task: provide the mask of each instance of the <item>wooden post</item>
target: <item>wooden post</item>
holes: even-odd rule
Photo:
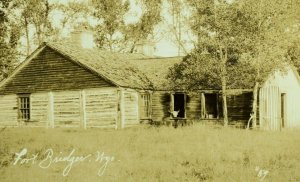
[[[53,128],[54,128],[55,124],[54,123],[54,97],[52,92],[48,92],[48,118],[49,126]]]
[[[118,90],[118,113],[117,128],[119,129],[124,128],[125,122],[125,115],[124,100],[124,89],[120,88]]]
[[[137,92],[137,106],[138,104],[137,108],[138,112],[137,110],[138,114],[138,119],[141,124],[141,116],[145,114],[141,114],[145,111],[142,109],[142,105],[145,103],[143,103],[142,94],[141,92]]]
[[[86,117],[86,97],[85,92],[86,91],[82,90],[80,92],[80,120],[82,125],[85,130],[87,126]]]
[[[121,89],[120,96],[120,104],[121,120],[121,124],[120,122],[121,128],[123,128],[125,127],[125,100],[124,93],[124,89]]]
[[[152,119],[152,102],[153,96],[153,92],[150,91],[149,94],[149,117],[151,121]]]
[[[115,129],[117,130],[119,128],[120,118],[120,91],[118,88],[116,91],[116,105],[117,103],[116,108],[115,124]]]
[[[173,117],[172,112],[173,114],[174,108],[174,94],[176,93],[170,93],[170,109],[169,110],[171,119]]]
[[[204,93],[201,93],[201,119],[204,119],[206,116],[205,99],[205,97]]]
[[[137,121],[138,123],[142,123],[141,122],[140,110],[139,112],[140,108],[139,105],[140,107],[139,101],[142,99],[139,99],[139,93],[137,92],[135,93],[136,105],[135,103],[136,107]]]
[[[254,129],[256,128],[257,120],[257,108],[258,96],[259,82],[256,82],[253,90],[253,97],[252,110],[253,116],[251,116],[252,118],[252,128]]]

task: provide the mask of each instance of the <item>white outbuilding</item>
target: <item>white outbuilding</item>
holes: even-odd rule
[[[262,86],[259,93],[259,118],[260,128],[263,130],[280,130],[288,128],[295,128],[300,126],[300,78],[298,72],[293,68],[289,67],[285,72],[278,71],[271,75]]]

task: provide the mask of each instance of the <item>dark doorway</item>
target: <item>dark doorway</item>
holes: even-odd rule
[[[205,109],[206,113],[205,114],[205,118],[211,119],[216,118],[218,118],[218,94],[205,94]]]
[[[175,94],[173,95],[174,97],[174,111],[179,111],[178,115],[176,116],[178,117],[185,118],[185,94]]]
[[[286,117],[286,93],[282,93],[281,96],[281,128],[284,128],[285,127]]]

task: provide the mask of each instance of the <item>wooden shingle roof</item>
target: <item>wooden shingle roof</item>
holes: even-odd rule
[[[151,58],[147,58],[131,59],[127,60],[132,64],[133,64],[140,70],[145,74],[146,74],[149,79],[153,84],[153,88],[156,90],[172,90],[172,88],[170,85],[169,81],[166,77],[168,73],[170,68],[176,64],[178,64],[182,61],[182,57],[161,57]]]
[[[166,77],[170,67],[179,62],[183,59],[180,57],[169,58],[157,57],[148,57],[142,54],[129,54],[115,53],[104,50],[98,49],[84,49],[78,45],[65,43],[45,43],[45,45],[56,51],[75,62],[88,69],[96,73],[100,76],[110,81],[116,85],[123,87],[131,88],[146,89],[165,90],[169,88],[168,81]]]

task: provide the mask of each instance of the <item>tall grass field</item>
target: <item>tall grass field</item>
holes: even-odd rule
[[[276,132],[256,131],[217,127],[196,124],[192,126],[180,127],[176,128],[170,127],[139,126],[122,130],[104,129],[93,129],[57,128],[53,129],[41,128],[0,128],[0,182],[48,182],[61,181],[65,182],[124,181],[147,181],[151,182],[160,181],[164,182],[183,181],[247,181],[251,182],[260,181],[300,181],[300,131],[286,131]]]

